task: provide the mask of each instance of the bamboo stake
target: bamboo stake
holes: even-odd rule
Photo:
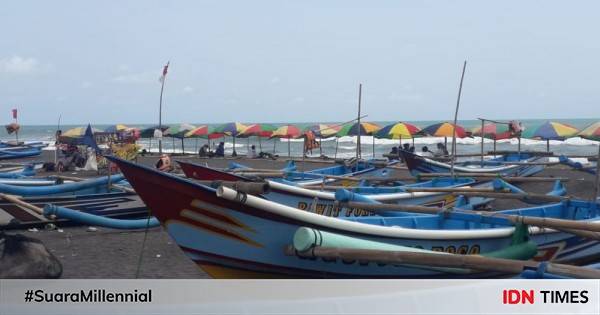
[[[451,172],[453,178],[454,176],[454,169],[456,150],[456,127],[458,114],[463,83],[465,71],[466,69],[467,62],[465,59],[463,66],[460,82],[455,111],[453,129],[452,157],[451,162]]]
[[[439,267],[469,269],[512,274],[519,274],[525,269],[534,269],[539,267],[539,262],[531,261],[523,261],[500,258],[494,258],[477,255],[467,255],[413,252],[391,251],[367,249],[331,248],[317,246],[305,252],[297,252],[296,254],[303,257],[319,257],[329,259],[338,259],[346,261],[364,261],[380,263],[414,265],[419,265]],[[553,263],[548,263],[545,270],[549,273],[570,277],[596,279],[600,278],[600,270],[589,268]]]
[[[43,215],[43,209],[32,204],[19,199],[17,196],[0,193],[0,198],[15,204],[34,211],[35,212],[41,215]]]
[[[480,132],[481,140],[481,165],[483,168],[484,160],[484,136],[485,120],[480,118],[481,122],[481,128]]]

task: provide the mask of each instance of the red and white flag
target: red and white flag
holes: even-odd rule
[[[159,82],[163,83],[165,79],[168,71],[169,63],[171,62],[169,62],[164,66],[162,74],[159,79]]]
[[[17,115],[18,113],[17,109],[12,109],[12,113],[13,119],[17,120],[15,119],[17,119]]]

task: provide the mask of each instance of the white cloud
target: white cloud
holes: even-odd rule
[[[11,56],[13,57],[0,59],[0,72],[16,74],[27,74],[35,72],[39,69],[39,63],[37,59],[29,57]]]
[[[195,89],[190,86],[186,86],[183,88],[183,92],[186,93],[190,93],[194,91],[194,90]]]

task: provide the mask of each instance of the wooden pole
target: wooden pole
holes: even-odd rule
[[[456,127],[458,115],[460,100],[461,96],[464,77],[465,72],[467,63],[465,59],[463,66],[460,82],[456,105],[454,118],[453,133],[452,153],[451,166],[451,173],[454,178],[454,169],[456,150]]]
[[[546,138],[547,142],[547,152],[550,152],[550,145],[549,141],[551,140],[547,139]]]
[[[289,137],[287,138],[288,142],[287,140],[288,144],[288,157],[291,157],[291,143],[290,139],[292,138]]]
[[[43,209],[19,199],[17,196],[0,193],[0,198],[20,206],[24,207],[24,208],[32,210],[41,215],[43,215]]]
[[[163,71],[163,75],[161,78],[161,87],[159,105],[159,129],[162,134],[162,113],[163,93],[166,80],[166,70],[167,70],[170,63],[170,61],[168,61]],[[159,140],[159,154],[162,155],[162,137],[160,137]]]
[[[496,137],[494,137],[493,142],[493,151],[496,151]]]
[[[357,160],[361,158],[361,107],[362,88],[362,84],[359,84],[358,105],[357,125],[358,129],[357,134],[357,143],[356,158]]]
[[[336,145],[335,150],[334,159],[337,159],[338,148],[339,140],[339,139],[340,138],[336,137]]]
[[[481,140],[481,167],[483,167],[484,161],[484,135],[485,121],[484,119],[480,119],[481,121],[481,128],[480,132]]]
[[[372,135],[372,150],[373,160],[375,157],[375,137],[376,136]]]
[[[301,252],[289,251],[288,254],[294,254],[304,257],[319,257],[328,259],[338,259],[344,261],[361,261],[383,263],[397,265],[411,265],[448,268],[455,268],[512,274],[518,274],[527,269],[532,269],[534,270],[540,266],[538,262],[530,260],[524,261],[500,258],[495,258],[476,255],[444,254],[440,253],[392,251],[368,249],[361,249],[326,247],[316,246],[305,252]],[[600,270],[589,268],[553,263],[547,263],[546,268],[546,272],[558,275],[575,278],[581,278],[596,279],[600,278]]]

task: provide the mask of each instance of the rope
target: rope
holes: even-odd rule
[[[144,237],[142,243],[141,250],[139,255],[138,260],[135,277],[137,279],[139,279],[143,257],[143,255],[145,248],[145,244],[147,240],[148,231],[150,227],[150,220],[152,216],[152,212],[150,208],[148,208],[148,215],[146,225],[144,232]]]

